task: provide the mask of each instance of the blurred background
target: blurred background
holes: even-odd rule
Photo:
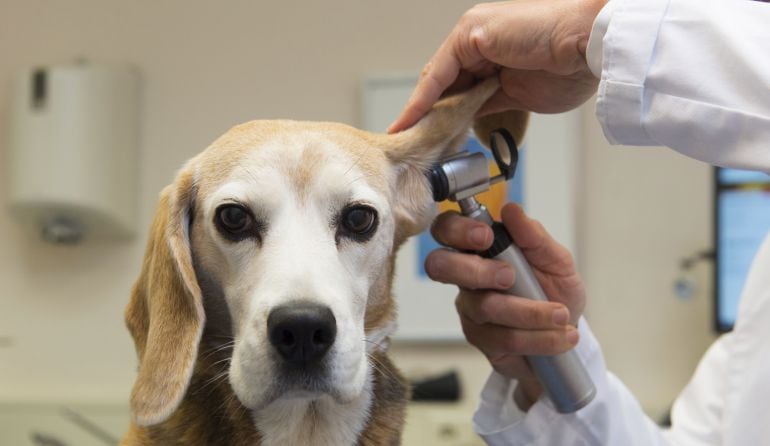
[[[214,2],[199,0],[0,0],[0,335],[0,445],[25,445],[36,431],[38,444],[106,444],[123,433],[128,423],[127,401],[136,368],[136,354],[123,322],[123,309],[140,267],[150,222],[160,190],[171,182],[176,169],[234,124],[261,117],[338,121],[358,126],[365,125],[367,79],[414,77],[472,2],[456,0],[390,1],[347,0],[262,2],[242,0]],[[628,385],[651,417],[660,418],[687,380],[703,352],[714,338],[711,264],[697,264],[686,272],[693,289],[680,298],[673,284],[682,277],[681,261],[712,247],[713,169],[661,148],[609,148],[594,117],[592,101],[567,117],[534,116],[533,127],[561,138],[559,153],[532,147],[526,158],[540,164],[528,172],[526,207],[573,250],[589,291],[587,316],[604,349],[609,367]],[[130,239],[87,239],[76,245],[51,245],[8,213],[9,141],[15,81],[23,69],[71,63],[79,58],[102,64],[128,64],[139,74],[138,109],[135,233]],[[454,370],[460,379],[461,398],[455,402],[412,403],[404,444],[478,444],[470,421],[489,368],[483,356],[454,336],[416,337],[394,341],[393,362],[414,379]],[[454,295],[449,290],[443,305],[452,315]]]

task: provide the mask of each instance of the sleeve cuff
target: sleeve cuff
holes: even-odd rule
[[[611,18],[616,6],[617,2],[610,0],[605,5],[597,16],[593,24],[586,52],[587,63],[590,70],[596,78],[601,78],[603,53],[603,39],[607,31]]]
[[[654,57],[655,46],[661,21],[668,7],[669,0],[646,0],[642,2],[631,0],[613,0],[607,4],[612,6],[608,11],[602,10],[592,30],[593,47],[590,54],[592,70],[600,71],[600,83],[596,109],[596,114],[602,126],[605,135],[610,143],[642,146],[657,145],[642,126],[644,84],[649,66]],[[601,35],[601,45],[596,41]]]

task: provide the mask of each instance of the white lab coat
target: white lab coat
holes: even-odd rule
[[[610,143],[633,145],[663,145],[712,164],[770,172],[770,4],[741,0],[611,0],[596,19],[587,55],[592,71],[601,77],[596,114]],[[580,324],[581,339],[576,349],[597,386],[596,399],[576,414],[558,414],[544,397],[523,414],[511,399],[515,383],[495,373],[490,376],[473,420],[476,430],[491,445],[606,445],[613,446],[698,445],[753,446],[770,444],[770,236],[758,253],[745,285],[734,331],[722,337],[707,351],[690,382],[672,406],[672,429],[664,431],[646,417],[635,398],[616,377],[606,370],[600,347],[584,320]]]

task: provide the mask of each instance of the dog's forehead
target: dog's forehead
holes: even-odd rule
[[[196,180],[202,192],[214,190],[225,181],[236,179],[270,181],[269,177],[281,177],[283,181],[294,186],[300,195],[304,194],[309,186],[319,179],[334,177],[340,178],[354,174],[375,189],[386,192],[388,187],[388,161],[382,149],[378,147],[369,133],[338,123],[287,121],[253,121],[234,127],[214,142],[196,161]]]

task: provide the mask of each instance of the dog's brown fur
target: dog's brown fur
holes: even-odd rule
[[[125,313],[127,325],[135,343],[140,363],[138,376],[132,393],[131,406],[135,419],[121,444],[128,445],[258,445],[262,443],[252,413],[241,404],[227,381],[219,378],[226,374],[232,349],[225,340],[231,340],[227,311],[209,293],[205,273],[196,268],[195,258],[207,253],[196,253],[189,240],[195,238],[196,227],[194,203],[199,184],[194,183],[192,171],[188,166],[180,172],[175,182],[164,190],[152,227],[142,270]],[[384,150],[363,158],[364,169],[378,169],[385,163],[402,163],[405,167],[397,182],[405,210],[395,209],[397,224],[393,253],[410,236],[423,230],[429,221],[419,212],[427,212],[430,196],[422,171],[426,165],[451,151],[462,140],[475,112],[498,88],[496,81],[487,81],[468,93],[440,101],[418,127],[396,135],[375,135],[335,124],[295,123],[242,125],[234,128],[215,143],[216,153],[203,152],[196,161],[215,167],[208,171],[223,176],[265,131],[284,125],[328,129],[351,141],[350,150],[363,151],[375,147]],[[406,382],[384,352],[375,351],[369,355],[373,363],[373,399],[368,420],[358,439],[360,445],[399,445],[408,393]],[[371,294],[365,317],[366,331],[383,327],[395,319],[395,307],[391,292],[394,260],[391,256],[386,279]],[[502,126],[509,128],[517,141],[521,140],[527,120],[527,113],[511,112],[502,117],[489,118],[477,124],[482,136],[490,129]],[[301,189],[303,171],[298,169],[292,174],[298,176],[296,183]]]

